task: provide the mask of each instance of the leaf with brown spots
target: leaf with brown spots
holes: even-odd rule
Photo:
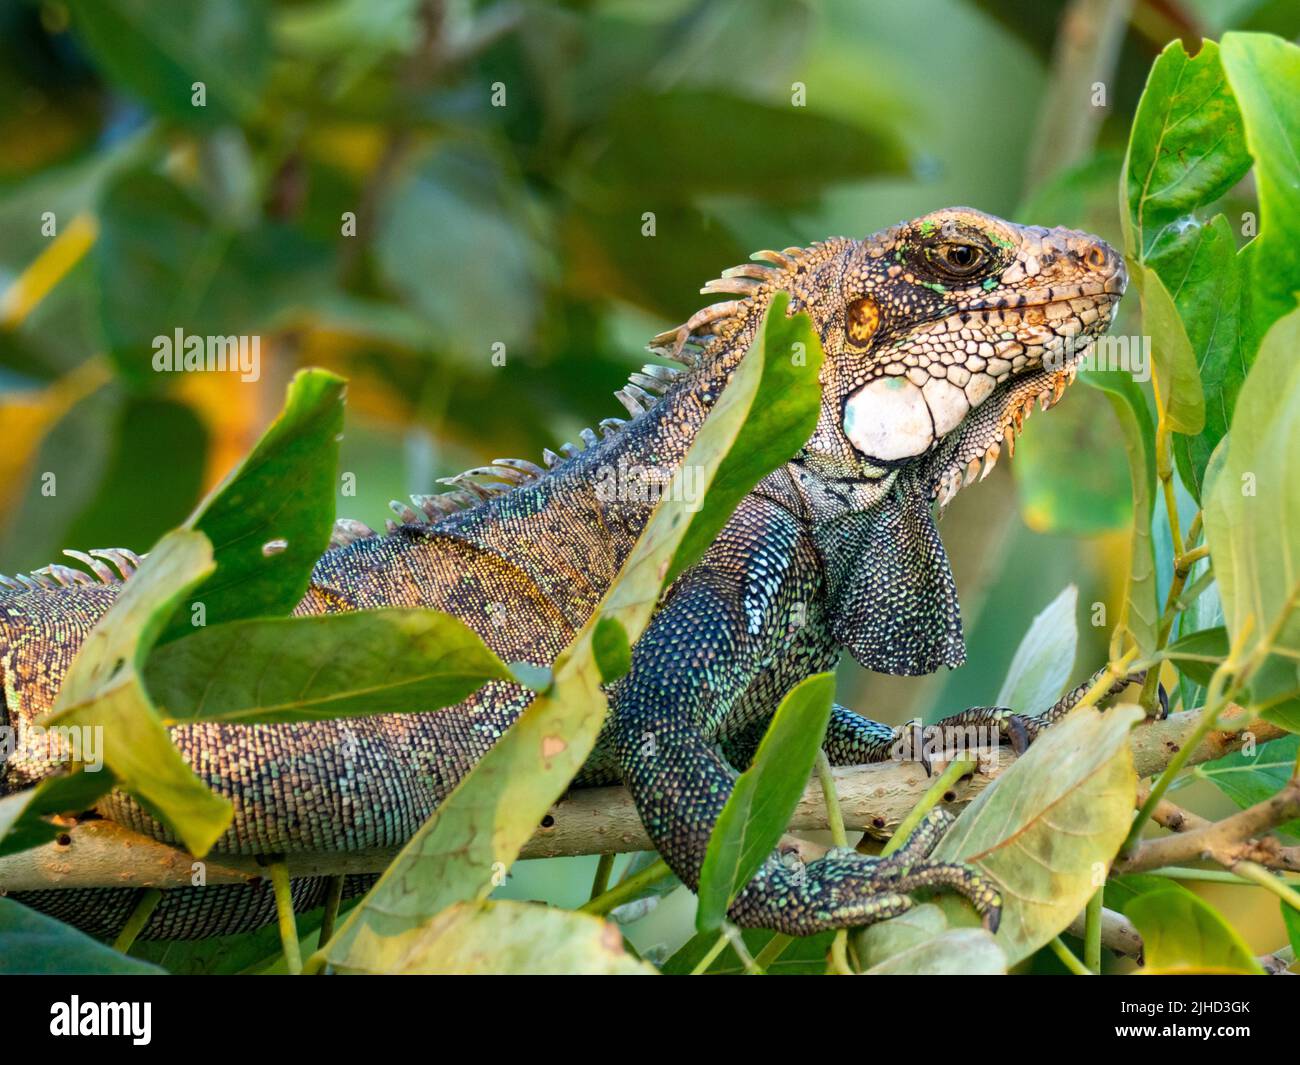
[[[1128,732],[1144,715],[1138,706],[1124,705],[1100,713],[1088,707],[1073,713],[1045,732],[1021,757],[965,810],[931,856],[936,860],[969,862],[988,874],[1001,887],[1004,909],[996,939],[1011,966],[1025,959],[1065,929],[1104,881],[1108,867],[1131,825],[1137,783]],[[946,896],[939,900],[952,921],[964,905]]]

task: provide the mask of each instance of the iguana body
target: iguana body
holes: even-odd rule
[[[320,559],[298,614],[395,605],[426,606],[452,613],[474,628],[501,658],[549,664],[587,618],[627,556],[653,508],[654,495],[629,484],[639,466],[666,482],[749,346],[773,292],[789,291],[792,311],[809,312],[826,348],[821,419],[806,447],[747,496],[705,556],[673,584],[634,650],[631,672],[611,689],[611,717],[577,783],[626,781],[654,844],[683,880],[694,887],[713,823],[782,695],[808,674],[832,668],[845,647],[870,669],[915,675],[962,663],[964,647],[954,585],[931,515],[1011,444],[1030,403],[1054,403],[1075,372],[1070,358],[1042,367],[1064,338],[1104,332],[1126,280],[1115,252],[1086,233],[1022,227],[956,207],[857,241],[843,239],[759,256],[703,290],[737,295],[656,339],[651,350],[684,363],[684,369],[646,368],[620,395],[634,417],[547,458],[549,469],[508,461],[462,476],[450,496],[419,499],[384,536],[343,522],[340,544]],[[495,682],[457,706],[438,711],[286,725],[193,724],[175,728],[172,738],[201,777],[235,804],[235,820],[213,855],[368,849],[402,844],[511,723],[531,696],[517,685]],[[971,869],[923,861],[932,839],[925,835],[889,861],[836,853],[794,874],[773,858],[732,906],[734,921],[799,933],[866,923],[904,911],[914,888],[952,888],[965,894],[994,922],[997,891]],[[112,582],[22,589],[0,598],[0,668],[6,716],[19,729],[48,711],[79,643],[116,594]],[[268,892],[239,886],[169,891],[145,934],[155,936],[218,934],[273,918]],[[825,746],[834,763],[860,763],[887,758],[897,732],[836,706]],[[130,909],[130,892],[42,892],[24,899],[97,931],[112,931]],[[98,808],[106,816],[165,839],[165,830],[126,796],[114,794]],[[52,767],[12,760],[5,789],[28,786]],[[298,882],[299,902],[310,906],[318,884]],[[1006,713],[989,710],[970,717],[1007,725]],[[43,584],[73,581],[66,570],[52,570]]]

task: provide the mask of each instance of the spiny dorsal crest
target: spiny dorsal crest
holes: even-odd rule
[[[49,591],[78,586],[117,584],[131,576],[139,566],[144,557],[124,548],[92,549],[89,553],[66,548],[62,554],[82,562],[90,572],[54,562],[33,572],[10,577],[0,573],[0,599],[15,594],[37,591]]]
[[[646,350],[679,366],[648,365],[630,375],[628,383],[614,394],[633,420],[650,410],[675,383],[711,362],[768,296],[786,285],[790,279],[850,243],[841,237],[808,246],[755,252],[749,262],[728,269],[700,289],[703,294],[725,294],[741,297],[703,307],[680,326],[653,336]],[[556,450],[543,450],[544,467],[521,459],[495,459],[490,465],[438,480],[453,490],[439,494],[412,496],[410,504],[395,500],[389,504],[402,525],[429,525],[541,477],[626,426],[629,420],[610,418],[600,421],[597,430],[583,429],[579,445],[566,442]],[[377,533],[359,522],[342,518],[337,524],[330,547],[340,547]],[[388,520],[387,531],[392,533],[400,523]]]

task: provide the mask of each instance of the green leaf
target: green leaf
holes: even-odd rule
[[[212,544],[217,571],[182,602],[161,637],[162,644],[194,632],[194,606],[202,602],[205,625],[251,617],[289,613],[307,591],[312,569],[328,545],[334,518],[334,496],[339,440],[342,430],[345,381],[326,370],[304,370],[296,374],[289,386],[284,408],[241,464],[211,493],[185,524],[205,534]]]
[[[1251,166],[1242,127],[1242,118],[1219,60],[1219,47],[1212,41],[1204,41],[1196,55],[1189,57],[1180,40],[1166,46],[1153,65],[1134,117],[1121,184],[1127,208],[1122,214],[1127,254],[1144,262],[1158,256],[1164,245],[1177,238],[1180,227],[1196,208],[1221,198]]]
[[[454,616],[423,608],[391,608],[316,616],[246,620],[208,627],[156,650],[145,668],[146,687],[163,712],[167,725],[200,720],[238,721],[246,724],[303,721],[409,711],[424,712],[458,703],[491,680],[514,680],[510,671],[472,630]]]
[[[683,90],[660,94],[632,93],[615,108],[604,131],[609,144],[592,165],[592,178],[610,190],[635,190],[636,197],[684,199],[702,195],[744,195],[769,201],[806,199],[828,185],[885,174],[905,174],[909,168],[908,153],[893,131],[883,125],[869,129],[803,108],[768,104],[712,90]],[[706,130],[708,145],[704,151],[700,136]]]
[[[1125,912],[1142,934],[1145,961],[1144,972],[1151,974],[1259,974],[1263,972],[1246,944],[1212,907],[1190,892],[1183,890],[1159,890],[1142,894],[1128,904]]]
[[[826,972],[828,954],[834,935],[832,931],[812,936],[794,938],[776,960],[763,970],[770,975],[822,975]],[[666,975],[689,975],[714,946],[720,933],[712,931],[694,935],[663,964],[661,971]],[[713,975],[741,975],[747,971],[733,949],[727,948],[718,955],[704,972]],[[743,929],[740,935],[751,957],[756,957],[773,937],[774,933],[761,929]]]
[[[822,673],[808,676],[785,695],[771,721],[749,768],[738,779],[713,829],[700,874],[696,930],[703,932],[719,928],[733,899],[753,877],[776,847],[807,784],[830,717],[834,694],[834,674]]]
[[[592,649],[603,683],[610,684],[625,675],[631,668],[631,649],[626,632],[616,618],[602,617],[597,623],[593,631],[592,642]]]
[[[0,798],[0,857],[43,845],[55,839],[65,829],[46,820],[47,816],[65,813],[80,813],[93,807],[96,801],[110,790],[114,782],[113,773],[102,769],[98,771],[82,771],[45,779],[36,787]]]
[[[788,359],[788,349],[756,345],[740,364],[696,438],[605,598],[552,666],[553,686],[533,699],[504,737],[493,746],[419,830],[319,955],[344,968],[365,969],[387,953],[386,939],[403,934],[454,903],[485,897],[589,756],[604,721],[607,706],[592,645],[594,630],[604,616],[618,620],[633,645],[650,620],[669,568],[691,524],[689,494],[681,490],[682,470],[693,472],[706,492],[702,514],[710,509],[708,496],[719,470],[746,442],[745,426],[750,416],[763,418],[775,403],[794,404],[789,415],[801,424],[818,411],[820,347],[811,348],[796,380],[770,370],[768,363]],[[747,452],[749,462],[771,461],[771,468],[746,470],[755,482],[793,454]],[[768,310],[769,322],[781,312]]]
[[[1223,215],[1218,215],[1206,226],[1190,220],[1182,224],[1181,236],[1159,263],[1158,270],[1173,286],[1171,293],[1195,355],[1205,398],[1205,424],[1196,435],[1177,434],[1174,438],[1174,450],[1180,476],[1195,499],[1201,501],[1205,468],[1215,447],[1228,431],[1236,399],[1246,375],[1253,347],[1248,348],[1241,332],[1243,269],[1230,223]]]
[[[1111,877],[1106,881],[1103,891],[1103,903],[1105,907],[1126,915],[1127,909],[1133,900],[1145,894],[1158,891],[1179,891],[1192,894],[1186,887],[1169,878],[1145,874],[1129,874]]]
[[[1227,631],[1222,625],[1188,634],[1169,644],[1162,653],[1162,657],[1173,660],[1180,671],[1200,685],[1208,685],[1214,671],[1227,655],[1229,648]]]
[[[1164,405],[1169,424],[1177,433],[1199,434],[1205,425],[1205,400],[1194,353],[1178,309],[1156,270],[1135,261],[1129,261],[1130,273],[1140,296],[1144,331],[1151,336],[1153,366],[1158,396]]]
[[[1043,611],[1036,615],[1016,651],[995,702],[999,706],[1010,707],[1023,714],[1036,714],[1053,705],[1062,694],[1072,671],[1077,651],[1078,633],[1076,617],[1078,594],[1077,586],[1068,585]]]
[[[458,903],[399,934],[384,938],[381,952],[371,953],[361,971],[391,974],[436,974],[657,975],[655,968],[627,954],[617,925],[595,917],[522,902],[478,900]],[[347,964],[335,964],[339,972],[355,971]]]
[[[972,928],[952,929],[898,953],[865,971],[863,975],[1000,975],[1007,971],[1008,961],[998,940],[984,929]]]
[[[1295,475],[1294,458],[1300,451],[1300,363],[1295,354],[1300,348],[1300,313],[1298,309],[1279,321],[1269,330],[1239,397],[1221,468],[1214,474],[1205,506],[1205,527],[1229,634],[1238,639],[1248,623],[1252,626],[1243,649],[1250,652],[1271,637],[1276,653],[1250,675],[1252,699],[1262,702],[1300,690],[1300,608],[1300,482]]]
[[[918,947],[943,934],[949,927],[942,909],[933,903],[923,903],[894,918],[873,924],[852,933],[858,956],[864,969],[876,966],[900,954]]]
[[[1239,750],[1196,769],[1197,777],[1207,778],[1240,807],[1245,808],[1264,801],[1276,794],[1288,783],[1294,771],[1300,744],[1300,736],[1293,735],[1261,744],[1251,756]],[[1300,836],[1300,820],[1294,820],[1279,826],[1280,830],[1293,836]]]
[[[50,917],[32,910],[11,899],[0,897],[0,975],[158,975],[164,973],[157,966],[126,956],[83,933]]]
[[[1145,715],[1137,706],[1118,706],[1101,713],[1090,710],[1069,715],[1043,735],[963,812],[933,853],[934,860],[969,862],[984,871],[1001,887],[1004,906],[997,939],[1011,966],[1029,956],[1065,929],[1084,907],[1098,886],[1097,871],[1106,869],[1129,830],[1137,784],[1128,732]],[[945,898],[940,902],[950,917],[960,913],[965,921],[974,920],[966,904]]]
[[[1222,40],[1222,64],[1241,110],[1246,142],[1255,161],[1255,179],[1260,208],[1259,234],[1251,244],[1248,258],[1249,318],[1252,343],[1259,343],[1276,321],[1294,309],[1300,285],[1300,160],[1295,149],[1300,139],[1300,46],[1267,34],[1228,33]]]
[[[271,57],[264,3],[259,0],[169,0],[163,7],[146,0],[69,0],[75,29],[97,63],[112,78],[164,116],[186,124],[211,126],[248,117],[256,109]],[[206,106],[195,106],[191,99],[198,81],[206,88]]]
[[[1300,912],[1286,902],[1281,900],[1280,905],[1284,924],[1286,928],[1293,959],[1300,958]]]
[[[780,291],[772,297],[758,340],[746,359],[762,364],[762,377],[758,387],[766,399],[752,407],[716,473],[701,505],[689,517],[689,524],[665,580],[670,583],[703,555],[731,516],[733,510],[765,475],[786,461],[805,444],[816,429],[819,410],[808,403],[807,381],[816,379],[824,357],[819,338],[806,314],[788,317],[789,295]]]
[[[1107,393],[1120,426],[1129,461],[1133,501],[1133,530],[1131,535],[1129,572],[1119,625],[1127,629],[1142,654],[1149,654],[1155,650],[1160,613],[1158,601],[1154,550],[1151,532],[1151,519],[1155,487],[1154,426],[1142,392],[1128,375],[1102,372],[1084,372],[1079,377],[1086,383]]]
[[[194,855],[203,856],[227,828],[234,814],[230,802],[209,791],[180,756],[150,701],[140,677],[143,660],[178,601],[213,569],[211,544],[201,532],[177,530],[160,541],[123,588],[119,596],[87,636],[66,675],[48,725],[102,728],[102,757],[122,788],[133,795],[152,813],[169,825]]]

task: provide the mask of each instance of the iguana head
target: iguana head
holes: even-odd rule
[[[940,210],[861,240],[835,239],[807,248],[760,254],[761,265],[738,267],[704,290],[749,295],[744,315],[711,307],[689,322],[694,336],[710,328],[724,344],[729,330],[752,330],[771,291],[791,292],[790,312],[807,311],[823,340],[822,407],[817,430],[788,468],[814,522],[814,534],[826,566],[835,634],[868,667],[887,672],[922,673],[965,660],[954,582],[933,521],[932,502],[944,507],[961,486],[990,470],[1005,446],[1009,452],[1031,406],[1053,406],[1073,379],[1089,338],[1105,332],[1127,280],[1122,258],[1100,238],[1068,229],[1017,225],[975,210],[959,207]]]
[[[1016,225],[968,208],[949,208],[845,245],[792,282],[795,309],[806,309],[817,324],[827,354],[823,369],[823,409],[817,430],[796,463],[815,511],[826,516],[869,506],[885,486],[901,477],[945,505],[961,486],[990,471],[1004,445],[1010,450],[1029,407],[1054,405],[1074,377],[1085,340],[1106,331],[1127,281],[1122,258],[1104,242],[1083,232]]]

